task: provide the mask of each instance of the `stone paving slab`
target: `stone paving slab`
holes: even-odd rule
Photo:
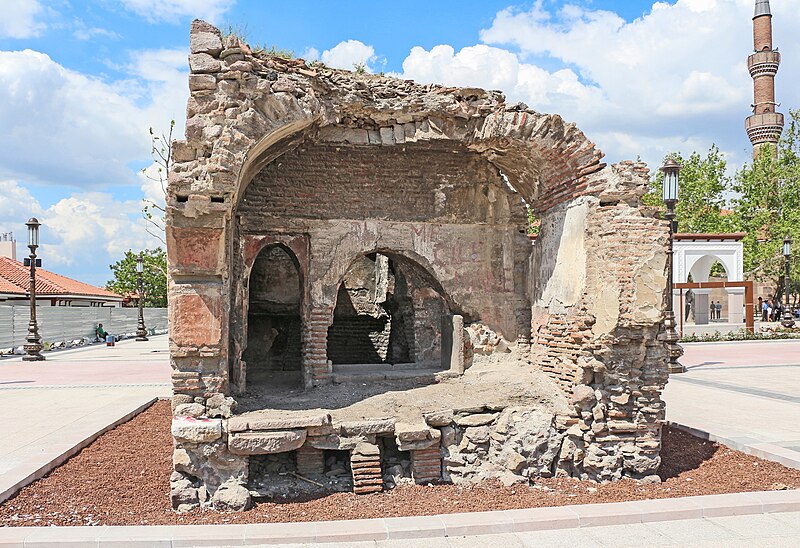
[[[754,341],[689,344],[684,346],[685,353],[680,362],[688,368],[686,373],[671,375],[663,396],[667,404],[667,420],[672,424],[693,434],[728,446],[734,449],[790,467],[800,469],[800,394],[800,341]]]
[[[42,527],[0,528],[0,547],[63,546],[86,547],[111,546],[171,546],[314,545],[327,546],[334,542],[344,546],[409,546],[420,545],[431,548],[438,543],[447,546],[533,546],[542,539],[551,538],[567,539],[581,537],[590,546],[636,545],[646,539],[662,539],[669,545],[685,545],[687,527],[696,525],[709,540],[760,538],[800,538],[800,490],[792,490],[689,497],[685,498],[519,510],[397,518],[324,522],[235,525],[115,527]],[[675,520],[683,514],[687,518]]]
[[[152,388],[128,388],[123,391],[112,388],[61,388],[47,391],[47,398],[31,398],[31,391],[1,391],[4,404],[16,410],[26,428],[15,428],[15,435],[6,437],[0,447],[0,502],[6,500],[24,486],[40,478],[88,445],[105,432],[129,420],[157,400],[160,393]]]
[[[42,362],[24,362],[20,357],[0,359],[0,390],[10,388],[75,385],[122,385],[139,384],[171,386],[171,373],[168,350],[168,339],[166,335],[153,336],[149,341],[124,340],[111,347],[99,344],[54,352],[45,353],[46,360]]]

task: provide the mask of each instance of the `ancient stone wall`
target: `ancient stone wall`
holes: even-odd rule
[[[316,470],[324,459],[312,450],[351,451],[353,484],[364,493],[384,485],[374,469],[381,463],[377,434],[394,435],[420,480],[470,481],[509,474],[518,478],[554,474],[601,479],[655,477],[664,412],[660,394],[666,380],[665,352],[657,338],[665,292],[666,225],[640,202],[647,185],[646,166],[629,162],[609,167],[599,162],[603,154],[573,125],[520,104],[507,104],[500,92],[438,86],[351,72],[255,53],[233,35],[225,38],[211,24],[192,22],[186,140],[174,142],[167,200],[167,234],[176,449],[172,499],[176,508],[209,503],[221,508],[245,507],[249,455],[298,452],[297,465]],[[268,364],[260,372],[285,370],[273,360],[272,347],[280,332],[278,308],[297,313],[300,366],[296,379],[309,391],[330,385],[334,368],[329,355],[329,335],[344,282],[353,264],[377,254],[397,265],[393,283],[407,282],[406,318],[413,315],[414,359],[437,355],[446,325],[478,324],[480,333],[493,333],[491,346],[529,368],[545,371],[553,383],[550,404],[570,397],[568,410],[532,406],[480,405],[452,412],[446,422],[411,429],[368,420],[351,424],[305,423],[308,417],[283,417],[266,425],[232,418],[239,398],[258,385],[268,390],[275,377],[258,378],[256,362]],[[541,218],[541,232],[533,246],[526,234],[526,205]],[[366,338],[385,355],[392,344],[374,330]],[[263,268],[275,248],[286,252],[279,268]],[[472,331],[447,334],[449,347],[470,340]],[[375,294],[352,308],[383,306]],[[375,279],[360,289],[389,290]],[[345,283],[344,290],[351,301],[360,288]],[[312,440],[331,436],[328,447]],[[296,281],[299,293],[288,296]]]

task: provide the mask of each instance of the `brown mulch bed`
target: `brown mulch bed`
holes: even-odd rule
[[[202,509],[177,516],[171,509],[168,495],[171,464],[170,403],[162,401],[155,404],[137,417],[109,432],[44,478],[24,488],[13,498],[0,505],[0,526],[190,524],[274,522],[350,519],[450,513],[608,502],[777,489],[800,489],[800,471],[744,454],[669,427],[664,427],[661,475],[663,483],[643,485],[628,480],[602,485],[570,479],[539,479],[534,486],[503,487],[491,484],[468,488],[449,485],[401,487],[384,493],[360,496],[347,492],[305,502],[260,503],[251,510],[240,513],[222,513]]]

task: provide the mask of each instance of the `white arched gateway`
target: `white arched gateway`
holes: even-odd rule
[[[697,234],[687,233],[676,233],[674,237],[673,279],[675,283],[698,282],[708,282],[713,265],[718,262],[722,265],[726,272],[728,282],[743,282],[743,247],[742,240],[746,233]],[[744,322],[744,287],[729,287],[725,288],[728,298],[728,323],[736,324]],[[695,325],[709,324],[709,295],[712,289],[691,289],[694,296],[694,313]],[[677,289],[673,291],[674,310],[683,310],[680,296],[681,290]]]

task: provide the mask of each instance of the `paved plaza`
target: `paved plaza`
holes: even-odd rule
[[[687,367],[687,373],[671,375],[664,393],[669,421],[711,434],[711,439],[722,442],[734,448],[800,469],[800,348],[800,341],[748,341],[721,343],[697,343],[685,345],[685,354],[680,362]]]
[[[18,358],[0,360],[0,399],[18,411],[0,450],[0,493],[10,494],[14,487],[46,472],[111,427],[127,419],[156,398],[170,395],[167,336],[159,336],[144,344],[125,340],[113,348],[100,345],[48,354],[46,363],[27,363]],[[800,413],[800,341],[709,343],[686,345],[683,361],[689,372],[671,377],[666,392],[669,420],[725,440],[751,452],[761,450],[768,457],[790,461],[800,450],[800,431],[796,419]],[[485,534],[428,538],[336,543],[291,544],[295,546],[395,547],[550,546],[790,546],[800,544],[800,512],[757,513],[753,515],[692,515],[690,511],[701,497],[694,502],[682,498],[671,502],[675,516],[689,519],[637,522],[618,521],[610,514],[602,519],[609,525],[584,527],[584,521],[563,523],[564,529],[550,531],[508,532],[502,519],[486,525]],[[105,540],[137,539],[141,546],[215,545],[211,531],[225,531],[197,527],[151,528],[73,528],[69,531],[51,528],[25,528],[0,530],[0,546],[32,545],[39,541],[52,547],[74,538],[76,546],[103,545]],[[449,528],[457,517],[418,518],[420,535],[434,520],[442,520]],[[242,543],[249,534],[265,535],[269,530],[253,526],[242,526]],[[733,513],[753,512],[746,494]],[[583,514],[584,510],[552,509],[554,515],[569,512]],[[466,524],[483,523],[478,517],[466,517]],[[381,520],[363,520],[372,529]],[[637,511],[645,512],[645,503],[635,503]]]
[[[87,445],[103,432],[130,418],[157,398],[170,396],[169,373],[170,369],[167,350],[167,335],[154,337],[148,342],[123,341],[112,347],[96,345],[46,354],[47,360],[43,362],[24,362],[19,358],[0,359],[0,398],[7,409],[15,409],[15,419],[6,423],[4,440],[0,447],[0,502],[34,478],[40,477]]]

